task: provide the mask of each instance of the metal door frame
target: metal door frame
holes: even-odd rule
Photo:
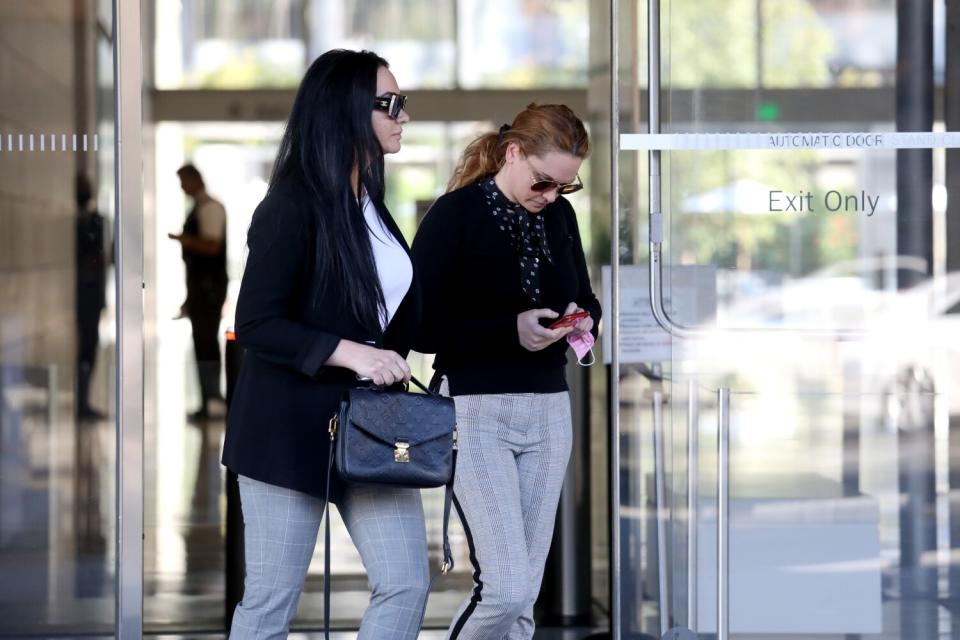
[[[115,630],[118,638],[141,638],[143,631],[143,570],[144,496],[143,463],[144,421],[143,202],[142,92],[141,9],[139,0],[113,0],[115,123],[114,135],[117,233],[115,238],[117,319],[116,382],[117,413],[116,436],[116,489]]]

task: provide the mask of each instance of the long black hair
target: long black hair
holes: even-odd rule
[[[318,300],[330,283],[339,281],[343,307],[365,328],[379,333],[385,304],[360,200],[350,184],[353,168],[358,167],[360,187],[371,199],[379,214],[384,216],[384,167],[383,152],[372,126],[371,117],[379,67],[389,68],[388,62],[371,51],[331,50],[318,57],[307,71],[300,85],[279,149],[270,182],[270,190],[285,179],[300,180],[314,197],[313,215],[316,232],[316,295]]]

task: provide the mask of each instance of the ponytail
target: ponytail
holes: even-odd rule
[[[465,149],[447,185],[447,191],[452,191],[461,187],[475,182],[487,175],[497,172],[503,164],[506,150],[509,141],[503,136],[495,132],[490,132],[481,135],[472,141]]]

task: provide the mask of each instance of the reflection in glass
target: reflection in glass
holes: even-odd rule
[[[113,159],[113,78],[112,7],[107,3],[51,3],[39,9],[36,2],[7,1],[0,7],[0,48],[4,49],[0,89],[0,130],[5,142],[0,157],[0,635],[110,634],[114,625],[115,495],[115,315],[113,307],[112,249],[114,212]],[[80,140],[100,139],[96,149],[61,145],[76,134]],[[22,135],[27,143],[23,151],[8,144]],[[54,135],[60,143],[55,150],[50,146]]]
[[[659,180],[666,231],[663,253],[663,301],[669,315],[701,330],[694,336],[658,331],[643,290],[622,286],[622,327],[644,326],[660,340],[658,353],[643,352],[638,344],[621,343],[621,491],[623,630],[657,635],[670,625],[687,626],[707,635],[717,631],[719,389],[729,390],[729,591],[731,636],[801,638],[813,633],[872,638],[934,638],[956,630],[955,515],[950,507],[956,454],[950,443],[960,410],[960,328],[954,312],[960,299],[960,274],[946,272],[945,224],[948,189],[943,182],[943,150],[933,151],[933,166],[911,183],[927,185],[933,203],[917,216],[897,190],[897,154],[889,150],[775,151],[663,152],[662,174],[652,177],[643,168],[645,154],[621,154],[620,191],[631,206],[620,259],[621,283],[646,282],[645,191]],[[897,25],[894,1],[836,2],[832,0],[697,2],[674,0],[664,7],[665,106],[671,133],[714,131],[886,131],[893,125]],[[763,103],[764,92],[707,92],[720,88],[837,88],[830,92],[797,91],[797,104],[810,105],[802,125],[780,121],[780,103]],[[934,248],[929,260],[902,241],[912,224]],[[622,60],[647,47],[645,30],[636,41],[621,43]],[[867,117],[843,105],[878,107],[858,95],[890,101]],[[944,47],[943,12],[934,12],[936,53]],[[656,464],[651,453],[655,432],[663,436],[665,461]],[[658,509],[657,471],[667,486]],[[877,92],[845,91],[847,87],[889,89]],[[667,520],[665,530],[657,531],[657,517]]]
[[[718,269],[719,305],[716,316],[721,326],[798,328],[815,326],[838,329],[862,327],[871,322],[872,299],[896,289],[897,275],[905,270],[926,275],[930,266],[922,259],[896,256],[897,195],[895,189],[896,154],[892,151],[715,151],[671,153],[667,165],[670,219],[667,244],[670,265],[713,265]],[[934,217],[940,220],[945,214],[945,186],[941,183],[934,186]],[[935,152],[938,165],[943,160],[942,152]]]

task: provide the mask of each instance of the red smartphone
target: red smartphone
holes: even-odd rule
[[[590,316],[588,311],[582,310],[584,311],[579,311],[563,316],[547,327],[550,329],[556,329],[568,327],[576,325],[581,320]]]

